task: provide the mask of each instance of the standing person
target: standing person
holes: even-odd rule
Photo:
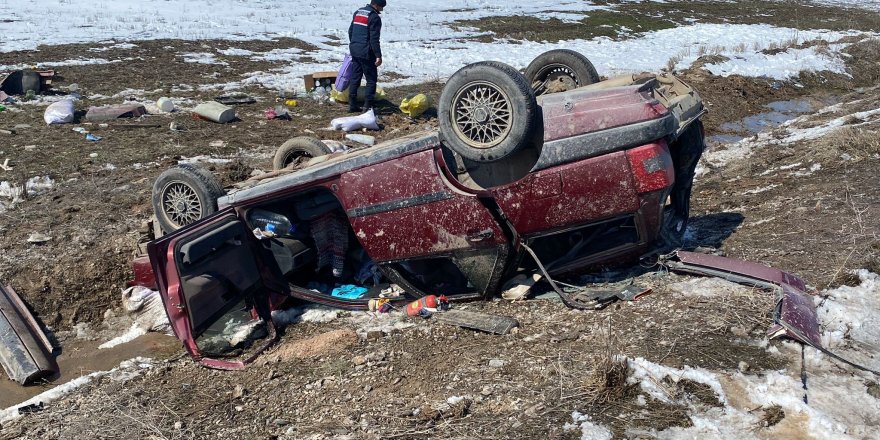
[[[366,78],[366,84],[365,109],[372,108],[375,95],[378,74],[376,68],[382,64],[382,55],[380,45],[381,21],[380,14],[386,5],[386,0],[371,0],[371,3],[357,10],[349,27],[350,51],[353,63],[352,75],[349,87],[349,112],[357,112],[361,110],[357,106],[357,94],[362,76]]]

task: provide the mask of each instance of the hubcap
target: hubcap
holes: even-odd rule
[[[202,213],[202,207],[198,196],[193,188],[181,182],[172,182],[166,186],[162,194],[162,206],[168,220],[178,227],[182,227],[199,219]]]
[[[291,152],[285,157],[284,162],[284,166],[286,167],[294,162],[300,158],[309,159],[313,157],[312,155],[301,151]]]
[[[458,137],[472,147],[484,149],[497,145],[505,139],[512,127],[512,106],[508,96],[494,84],[483,81],[478,81],[469,84],[462,88],[453,99],[453,126]]]
[[[537,74],[537,87],[535,87],[536,94],[555,93],[574,89],[580,86],[580,82],[575,72],[567,66],[559,64],[553,64],[546,67]]]

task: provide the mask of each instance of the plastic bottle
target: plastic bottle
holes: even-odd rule
[[[296,225],[291,224],[290,220],[283,215],[269,211],[258,209],[253,209],[249,215],[250,219],[252,225],[265,231],[273,233],[278,236],[284,236],[289,235],[296,231]]]

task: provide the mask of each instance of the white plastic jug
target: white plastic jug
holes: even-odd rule
[[[175,106],[173,102],[170,98],[164,97],[160,97],[156,102],[157,107],[164,112],[170,112],[174,110]]]

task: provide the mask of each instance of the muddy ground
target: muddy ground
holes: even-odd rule
[[[145,373],[122,378],[101,378],[44,409],[2,426],[2,438],[425,438],[567,438],[577,433],[562,430],[574,410],[585,412],[622,437],[627,429],[657,430],[691,423],[684,407],[656,402],[637,405],[637,390],[624,384],[606,361],[611,353],[643,358],[666,365],[755,370],[795,368],[790,359],[743,341],[760,337],[770,321],[772,299],[760,292],[733,291],[712,302],[673,294],[684,277],[635,269],[629,274],[654,291],[646,299],[593,312],[572,311],[552,299],[507,303],[499,301],[473,303],[459,307],[516,317],[523,326],[515,335],[494,336],[421,320],[406,329],[359,336],[345,316],[326,324],[304,323],[287,328],[277,353],[243,372],[221,372],[200,368],[174,350]],[[300,96],[291,121],[264,119],[261,111],[275,104],[276,93],[254,84],[244,89],[259,102],[237,108],[240,120],[223,126],[191,118],[187,111],[100,126],[77,122],[104,139],[92,144],[68,125],[46,127],[42,120],[44,105],[22,104],[0,114],[0,128],[16,128],[14,135],[0,134],[0,161],[8,157],[14,171],[2,173],[2,180],[20,183],[33,176],[48,176],[55,182],[51,190],[33,194],[0,212],[0,280],[13,286],[48,327],[62,335],[80,322],[100,326],[108,309],[118,309],[120,290],[131,277],[128,262],[150,213],[150,185],[158,173],[181,158],[206,155],[234,160],[210,166],[227,183],[270,168],[273,150],[289,137],[308,134],[342,141],[340,133],[320,130],[345,109]],[[849,282],[852,268],[880,269],[880,242],[877,237],[880,202],[876,181],[879,151],[876,125],[778,149],[766,148],[745,159],[718,168],[708,164],[696,183],[689,247],[716,248],[727,255],[773,265],[801,275],[816,289]],[[136,58],[127,63],[62,67],[56,91],[75,83],[83,98],[77,109],[133,97],[149,101],[165,95],[197,102],[222,93],[197,87],[234,80],[250,71],[280,67],[278,63],[229,61],[226,67],[184,63],[174,54],[225,47],[222,41],[187,42],[162,40],[143,42],[119,55]],[[868,110],[879,106],[877,42],[862,42],[849,49],[850,76],[810,73],[788,82],[738,77],[713,77],[698,67],[678,73],[699,91],[708,105],[707,135],[746,135],[724,124],[767,111],[766,103],[799,99],[819,105],[835,101]],[[378,141],[437,126],[433,116],[410,121],[395,108],[403,97],[418,90],[439,97],[441,83],[387,89]],[[65,45],[0,55],[0,65],[92,56],[93,45]],[[681,382],[672,388],[703,405],[718,405],[700,384]],[[254,51],[302,44],[294,40],[234,43]],[[28,243],[27,238],[36,231],[52,237],[45,243]],[[794,173],[815,163],[822,167],[809,173]],[[168,129],[172,121],[185,128],[182,132]],[[151,68],[160,59],[163,70]]]

